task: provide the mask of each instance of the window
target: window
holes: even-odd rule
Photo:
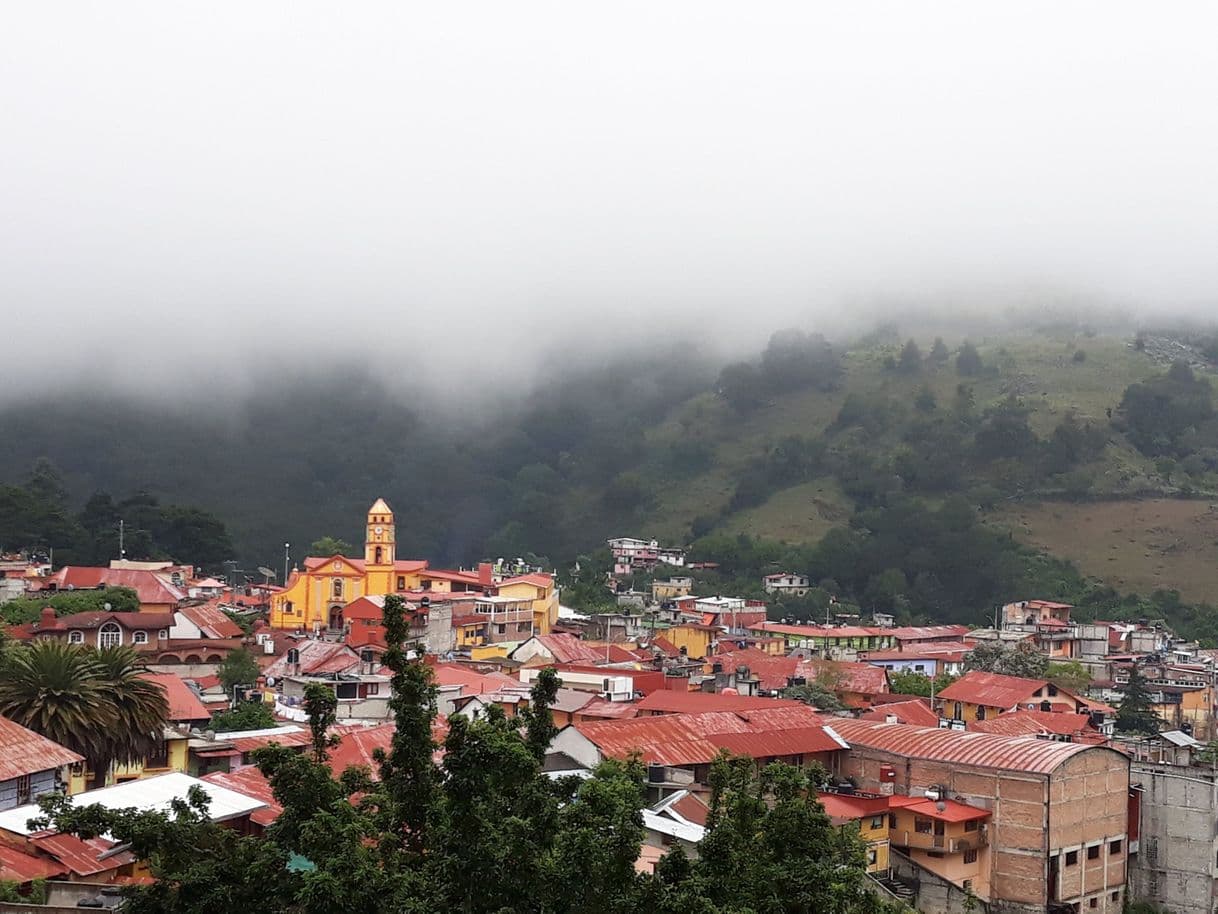
[[[379,694],[379,683],[369,683],[367,687],[367,692],[366,694],[370,696]]]
[[[148,644],[148,635],[146,631],[138,631],[133,633],[133,639],[132,637],[133,644]]]
[[[383,549],[380,545],[375,548],[375,564],[380,566],[383,562]]]
[[[122,633],[120,628],[116,623],[108,622],[99,629],[98,640],[98,646],[102,648],[116,647],[122,644]]]
[[[915,833],[930,834],[932,830],[932,823],[930,819],[919,817],[915,817]]]
[[[968,832],[973,831],[977,831],[979,827],[979,820],[974,819],[964,822],[964,831]]]
[[[963,862],[966,864],[976,863],[978,858],[978,851],[974,849],[964,850],[963,857]]]
[[[914,667],[914,671],[919,673],[923,673],[925,669],[924,664],[916,664]]]
[[[83,644],[84,638],[83,632],[79,631],[70,631],[68,640],[70,644]]]
[[[397,576],[396,583],[396,589],[400,591],[406,589],[406,580],[405,576]]]
[[[1122,849],[1122,841],[1120,839],[1110,842],[1109,851],[1110,855],[1116,855],[1121,853]]]
[[[169,751],[167,741],[162,740],[146,755],[144,767],[148,769],[169,767]]]
[[[982,706],[978,706],[976,714],[976,720],[980,721],[984,721],[986,717],[986,709]]]
[[[878,852],[873,848],[868,850],[867,861],[869,865],[875,865],[878,861]]]
[[[506,624],[496,624],[496,629],[498,634],[506,634]]]
[[[293,614],[294,610],[292,601],[287,601],[285,605],[285,614]]]
[[[341,579],[337,578],[333,580],[333,597],[337,599],[341,599],[343,595],[343,583]]]
[[[871,819],[870,828],[874,830],[878,830],[884,827],[884,816],[876,816]]]
[[[1110,900],[1114,902],[1118,901],[1120,894],[1119,890],[1115,890],[1110,893]]]
[[[1098,859],[1100,855],[1100,848],[1098,844],[1087,848],[1087,860],[1093,860]]]
[[[1068,851],[1065,856],[1065,866],[1073,866],[1078,864],[1078,851]]]
[[[1058,690],[1056,686],[1050,683],[1047,688],[1047,693],[1049,697],[1054,697],[1058,695]]]
[[[953,719],[958,720],[962,720],[962,704],[959,702],[955,702],[953,710]]]
[[[29,803],[33,800],[32,793],[31,775],[27,775],[16,777],[17,805],[24,805]]]
[[[1098,907],[1098,898],[1092,897],[1094,898],[1089,899],[1089,908],[1094,909]]]
[[[889,814],[889,828],[893,829],[897,828],[897,818],[895,814]]]
[[[168,630],[158,630],[158,640],[167,640],[169,635]]]

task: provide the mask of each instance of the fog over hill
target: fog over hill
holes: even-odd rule
[[[0,298],[8,315],[1,388],[11,397],[81,383],[201,400],[269,376],[323,375],[347,358],[374,366],[379,377],[473,395],[529,388],[540,368],[695,330],[703,345],[756,350],[777,325],[839,332],[846,316],[911,300],[996,310],[1016,301],[1098,300],[1131,310],[1207,311],[1217,288],[1218,186],[1211,180],[1218,133],[1211,97],[1218,63],[1209,46],[1217,15],[1210,4],[1081,4],[777,4],[753,11],[727,2],[623,3],[602,9],[543,2],[422,7],[373,2],[354,13],[321,3],[191,8],[139,1],[121,6],[12,4],[0,14],[0,101],[6,114],[6,141],[0,145]]]

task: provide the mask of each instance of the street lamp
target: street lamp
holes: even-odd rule
[[[284,575],[283,579],[284,585],[286,588],[289,570],[289,553],[290,543],[286,542],[284,544]]]

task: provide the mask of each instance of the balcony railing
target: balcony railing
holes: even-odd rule
[[[890,842],[896,846],[938,851],[946,853],[957,853],[982,848],[988,844],[988,838],[984,829],[961,836],[951,836],[920,832],[912,832],[891,830],[890,835]]]

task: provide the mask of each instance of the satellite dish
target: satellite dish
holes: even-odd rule
[[[276,578],[276,572],[272,569],[265,566],[259,566],[257,570],[259,573],[268,578]]]
[[[268,687],[272,687],[275,685],[276,681],[274,676],[266,676],[266,684]]]

